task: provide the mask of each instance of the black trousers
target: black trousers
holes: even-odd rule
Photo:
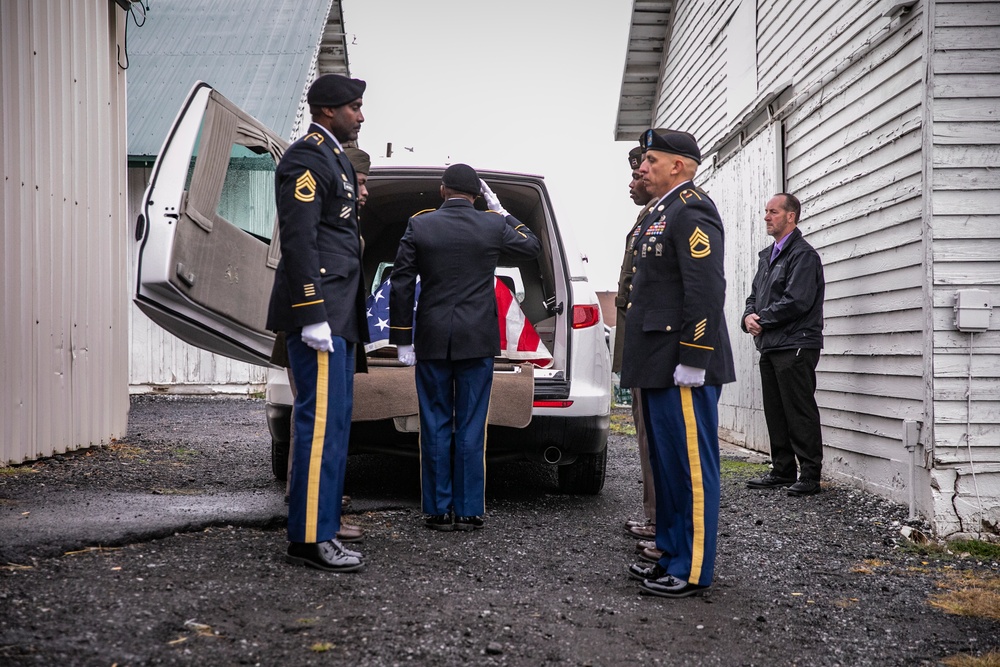
[[[815,371],[821,350],[799,348],[761,353],[760,366],[764,412],[769,435],[774,476],[820,481],[823,451],[819,409],[815,400],[816,382]]]

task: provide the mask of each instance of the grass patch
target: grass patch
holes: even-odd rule
[[[967,554],[980,560],[985,560],[996,561],[1000,560],[1000,544],[996,544],[984,541],[976,540],[956,540],[948,543],[947,548],[954,553],[959,554]]]
[[[945,573],[944,578],[937,584],[944,592],[929,596],[929,604],[950,614],[995,620],[1000,621],[1000,577],[990,576],[981,576],[968,572]]]
[[[39,471],[30,466],[8,466],[4,467],[0,467],[0,476],[15,476],[21,474],[37,473]]]
[[[901,543],[899,547],[905,553],[927,558],[938,560],[950,560],[954,558],[953,553],[950,553],[947,545],[933,541],[922,544],[920,544],[906,540]]]
[[[199,454],[198,450],[183,446],[180,446],[175,448],[172,452],[174,456],[185,458],[195,456]]]
[[[122,442],[116,442],[108,446],[109,451],[113,452],[117,457],[124,459],[135,459],[145,452],[140,447]]]
[[[310,650],[317,653],[321,653],[326,652],[334,648],[336,646],[329,642],[318,642],[310,645]]]
[[[1000,667],[1000,652],[994,651],[991,651],[979,657],[966,654],[961,654],[947,657],[941,660],[941,664],[951,667]]]
[[[618,435],[636,436],[636,430],[632,419],[631,414],[618,414],[612,413],[610,419],[610,433]]]
[[[878,559],[867,559],[854,566],[850,570],[850,572],[858,574],[873,574],[876,569],[890,565],[889,562]]]
[[[727,459],[723,458],[720,462],[720,474],[723,479],[748,479],[766,474],[769,469],[769,465],[765,464],[751,463],[743,460]]]

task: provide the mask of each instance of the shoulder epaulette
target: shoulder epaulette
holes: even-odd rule
[[[325,141],[325,137],[321,133],[317,132],[313,132],[303,137],[303,141],[311,141],[317,145],[321,145]]]
[[[683,204],[687,204],[691,200],[695,199],[702,202],[702,198],[701,194],[706,194],[696,188],[690,188],[682,191],[678,195]]]
[[[432,208],[427,208],[429,209],[424,209],[412,215],[411,217],[416,217],[425,213],[430,212],[437,210],[438,209]]]
[[[499,215],[503,215],[498,211],[497,211],[490,209],[488,209],[484,212],[496,214]]]

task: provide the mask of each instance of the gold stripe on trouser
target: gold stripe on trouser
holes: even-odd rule
[[[680,387],[681,404],[685,428],[687,451],[690,471],[692,492],[692,520],[693,528],[691,569],[688,582],[696,585],[700,579],[704,557],[705,537],[705,502],[697,427],[691,391],[691,387]]]
[[[487,437],[487,433],[489,421],[489,416],[492,403],[492,383],[491,381],[490,390],[490,396],[488,400],[488,405],[486,419],[484,424],[483,445],[483,485],[484,513],[485,511],[485,497],[486,475],[486,457]]]
[[[319,504],[319,491],[327,417],[328,402],[329,368],[329,353],[317,351],[317,365],[315,414],[310,454],[306,504],[305,543],[316,543]]]

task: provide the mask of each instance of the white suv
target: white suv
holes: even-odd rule
[[[136,226],[137,252],[134,301],[152,319],[190,344],[233,358],[267,366],[275,335],[263,327],[278,254],[272,172],[287,144],[205,83],[198,83],[191,91],[168,136],[155,165]],[[580,255],[559,229],[542,176],[479,170],[509,212],[530,227],[544,248],[537,260],[500,257],[497,277],[506,282],[553,359],[546,367],[504,358],[497,358],[486,455],[492,459],[524,458],[558,467],[559,489],[571,493],[597,494],[603,487],[611,401],[610,359],[596,294],[588,283]],[[369,373],[356,375],[351,451],[387,451],[416,456],[418,424],[413,370],[396,362],[394,348],[386,346],[368,352]],[[360,216],[365,245],[364,267],[374,292],[391,264],[410,215],[440,205],[438,188],[444,167],[410,168],[374,167],[368,179],[369,198]],[[267,419],[272,438],[272,463],[276,477],[285,478],[292,396],[284,370],[272,368],[267,391]]]

